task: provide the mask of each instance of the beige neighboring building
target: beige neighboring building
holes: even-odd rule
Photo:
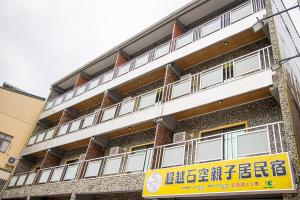
[[[38,115],[43,107],[45,99],[28,93],[6,83],[5,82],[1,88],[0,86],[0,188],[2,189],[4,185],[9,178],[10,174],[14,168],[17,163],[17,160],[21,152],[32,132]]]

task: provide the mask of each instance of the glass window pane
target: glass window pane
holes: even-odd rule
[[[140,172],[144,171],[145,159],[146,155],[146,151],[142,151],[144,152],[140,152],[132,154],[128,156],[127,164],[126,168],[126,172]]]
[[[128,72],[129,72],[130,68],[130,66],[131,62],[129,62],[119,67],[118,70],[117,76],[120,76]]]
[[[66,170],[65,177],[64,175],[64,180],[71,180],[75,179],[77,172],[77,171],[79,164],[74,164],[76,165],[69,165]]]
[[[70,127],[69,132],[71,132],[79,130],[79,129],[81,122],[82,119],[77,120],[72,122],[71,123]]]
[[[112,107],[105,110],[104,111],[102,119],[102,121],[104,121],[112,119],[115,117],[115,113],[117,108],[117,106]]]
[[[168,41],[168,43],[158,47],[158,48],[155,49],[154,59],[156,59],[165,55],[169,53],[170,49],[170,44]]]
[[[146,54],[137,58],[134,66],[136,67],[134,68],[137,68],[141,66],[146,64],[147,62],[148,64],[149,54],[150,53],[146,53]]]
[[[59,136],[63,135],[67,133],[67,128],[68,130],[69,123],[68,123],[66,124],[65,124],[61,126],[60,127],[57,135]]]
[[[112,158],[109,158],[107,159],[103,174],[105,175],[112,174],[118,174],[119,172],[122,159],[122,157],[116,157]]]
[[[77,96],[84,93],[87,85],[85,84],[77,88],[76,95]]]
[[[180,82],[173,85],[172,90],[172,96],[171,94],[172,99],[191,93],[191,79],[187,79],[187,80],[180,81]]]
[[[252,14],[252,7],[250,2],[237,8],[232,11],[231,12],[231,23],[233,23],[243,18]]]
[[[263,153],[267,153],[270,151],[269,148],[268,134],[267,130],[259,130],[261,131],[256,131],[251,133],[247,133],[238,135],[237,140],[237,150],[238,156],[243,156],[259,154]],[[248,145],[250,144],[256,144],[254,145]]]
[[[135,99],[128,101],[122,103],[121,106],[120,110],[119,115],[122,115],[130,113],[134,111]]]
[[[104,75],[102,81],[102,83],[105,83],[113,79],[114,71],[115,70],[113,70],[105,74]]]
[[[197,162],[211,161],[220,160],[222,159],[222,139],[215,139],[213,140],[208,140],[202,141],[197,143],[197,147],[196,158]]]
[[[36,135],[34,136],[32,136],[29,141],[28,144],[29,145],[33,145],[34,144],[37,137]]]
[[[35,172],[33,172],[29,174],[25,183],[25,185],[29,185],[33,184],[35,178],[37,173]]]
[[[205,88],[216,84],[224,82],[223,81],[223,67],[222,69],[221,67],[214,70],[206,72],[202,74],[201,75],[201,88]]]
[[[83,123],[82,128],[85,128],[90,126],[93,125],[94,120],[95,116],[95,114],[91,114],[93,115],[89,115],[85,117]]]
[[[71,91],[67,93],[66,93],[65,97],[65,101],[69,100],[69,99],[73,98],[74,92],[76,90],[73,90]]]
[[[256,54],[249,56],[246,58],[245,58],[235,61],[234,66],[234,76],[237,77],[241,75],[249,73],[260,69],[259,61],[259,57],[257,53]]]
[[[8,185],[8,187],[12,187],[15,186],[16,182],[18,178],[18,176],[13,176],[10,181]]]
[[[38,183],[46,183],[48,180],[49,176],[51,172],[51,169],[47,169],[49,170],[43,170],[41,173],[41,175],[39,179]]]
[[[99,78],[98,78],[91,80],[88,85],[88,90],[90,90],[98,86],[99,82]]]
[[[185,145],[181,145],[179,146],[172,147],[166,148],[164,149],[163,156],[162,167],[176,166],[180,165],[184,165]]]
[[[58,167],[60,168],[55,168],[51,177],[50,182],[56,182],[61,180],[62,172],[63,174],[64,167]]]
[[[156,101],[157,92],[155,90],[155,92],[141,96],[139,108],[141,109],[151,106],[155,105]]]
[[[63,99],[64,95],[60,95],[62,96],[57,97],[55,101],[55,105],[61,104]]]
[[[46,134],[45,139],[46,140],[53,138],[55,132],[55,128],[48,130]]]
[[[202,26],[202,37],[203,37],[212,33],[220,29],[221,29],[221,22],[220,18],[217,18],[213,20]]]
[[[6,151],[8,148],[10,144],[10,142],[6,140],[3,140],[0,146],[0,152],[6,152]]]
[[[86,170],[85,175],[86,179],[88,177],[94,177],[98,176],[98,175],[102,161],[103,160],[99,160],[90,162],[89,163]]]
[[[193,42],[193,31],[190,32],[182,36],[177,38],[176,43],[176,49],[180,48],[184,46]]]
[[[37,135],[36,143],[42,142],[44,139],[46,132],[44,132]]]
[[[27,177],[27,174],[22,174],[24,175],[20,175],[17,181],[16,186],[20,186],[24,185],[26,177]]]

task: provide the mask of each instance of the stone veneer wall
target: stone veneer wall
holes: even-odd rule
[[[144,144],[154,142],[155,132],[155,128],[150,128],[152,129],[149,129],[139,132],[124,136],[113,138],[109,140],[107,146],[105,155],[108,155],[111,148],[114,147],[118,146],[126,150],[126,151],[130,151],[130,147]]]
[[[61,165],[65,164],[66,161],[74,159],[79,159],[79,157],[81,154],[85,154],[86,152],[87,146],[81,146],[83,147],[76,148],[71,150],[65,151],[65,153],[63,157],[60,162],[60,166]]]
[[[124,98],[129,97],[134,97],[151,91],[163,86],[164,79],[161,79],[156,81],[139,88],[133,90],[122,95]]]
[[[195,133],[196,136],[199,131],[201,131],[226,125],[246,121],[247,121],[249,127],[254,126],[280,121],[282,120],[281,112],[280,108],[278,104],[273,97],[268,98],[249,103],[234,107],[222,110],[192,118],[180,121],[177,124],[177,128],[176,132],[186,131],[188,134]]]
[[[287,87],[284,73],[283,68],[279,68],[276,73],[273,77],[274,86],[278,88],[281,109],[284,126],[284,132],[282,135],[283,146],[288,150],[291,159],[291,163],[293,168],[296,182],[299,189],[299,172],[300,174],[299,158],[295,136],[293,128],[292,114],[291,113],[287,91]],[[273,48],[274,59],[279,60],[281,59],[280,52],[274,19],[271,18],[267,20],[270,34],[270,37]],[[300,199],[300,192],[298,188],[297,194],[293,195],[289,194],[283,195],[283,199],[293,200],[296,199]],[[266,6],[267,14],[269,15],[273,14],[272,9],[271,0],[266,0]]]

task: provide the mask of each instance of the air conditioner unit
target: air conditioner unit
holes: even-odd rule
[[[188,74],[187,74],[183,76],[180,77],[180,80],[186,79],[192,76],[190,73]]]
[[[124,149],[123,149],[119,147],[114,147],[110,149],[110,151],[109,155],[116,155],[124,152]]]
[[[14,166],[17,162],[17,158],[13,157],[9,157],[6,164],[12,166]]]
[[[86,156],[86,154],[81,154],[79,157],[79,162],[84,161]]]
[[[187,140],[190,139],[190,135],[189,135],[185,132],[181,132],[179,133],[175,133],[173,137],[173,143],[182,142]]]

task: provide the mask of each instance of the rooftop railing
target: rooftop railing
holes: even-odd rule
[[[178,166],[191,165],[199,163],[203,163],[224,160],[232,160],[247,157],[262,155],[274,154],[286,152],[286,147],[284,147],[281,136],[284,130],[282,121],[258,126],[205,136],[202,135],[195,139],[188,140],[136,151],[107,156],[66,165],[57,166],[36,171],[13,175],[8,184],[8,188],[25,186],[26,185],[50,183],[86,179],[119,175],[143,173],[151,169],[157,169]]]
[[[47,101],[45,108],[47,110],[71,99],[93,89],[102,85],[127,73],[143,66],[144,65],[168,54],[209,35],[241,20],[248,16],[253,14],[265,8],[265,0],[250,0],[227,12],[199,26],[176,38],[162,45],[157,47],[130,61],[106,73],[101,75],[78,87],[73,89],[72,90],[53,99]]]
[[[125,99],[121,102],[110,107],[95,111],[95,112],[84,116],[56,127],[50,129],[37,134],[31,137],[28,143],[29,146],[56,137],[84,129],[120,117],[127,115],[170,101],[204,90],[223,84],[225,84],[229,82],[260,71],[268,69],[272,66],[274,61],[271,46],[269,46],[250,53],[211,68],[201,72],[187,77],[163,87],[154,90],[133,98]]]

